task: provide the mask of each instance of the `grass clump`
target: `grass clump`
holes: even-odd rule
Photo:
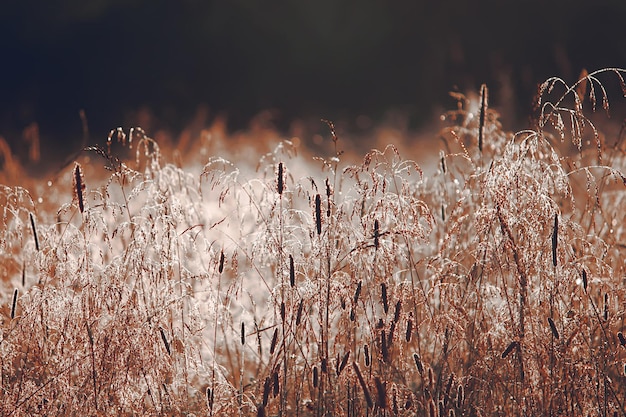
[[[368,152],[360,163],[344,166],[334,125],[328,121],[334,148],[331,157],[306,160],[288,140],[261,158],[256,171],[215,155],[217,144],[201,141],[197,155],[206,155],[199,171],[168,163],[158,144],[139,129],[112,132],[105,148],[90,148],[90,157],[48,185],[1,186],[0,259],[4,298],[0,315],[1,376],[0,407],[1,415],[298,415],[302,416],[483,415],[625,415],[624,352],[625,192],[623,131],[614,138],[603,137],[583,111],[584,100],[609,102],[600,77],[612,72],[624,89],[623,70],[609,69],[586,74],[573,87],[554,77],[541,86],[535,128],[515,133],[504,132],[496,112],[488,107],[487,86],[482,86],[478,103],[458,94],[459,108],[444,115],[449,124],[441,133],[440,169],[427,176],[416,162],[403,159],[394,145]],[[116,158],[110,149],[114,136],[136,152],[133,162]],[[96,157],[103,161],[110,172],[104,176]]]

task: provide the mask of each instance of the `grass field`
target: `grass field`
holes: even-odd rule
[[[572,87],[555,77],[541,85],[531,129],[507,133],[489,104],[485,85],[473,100],[457,94],[458,107],[443,115],[447,126],[433,139],[442,151],[428,156],[432,170],[425,174],[418,162],[404,159],[394,144],[364,154],[359,163],[348,163],[332,123],[327,121],[329,157],[315,158],[294,141],[281,141],[269,152],[257,146],[253,160],[235,153],[243,144],[209,129],[183,154],[148,137],[141,129],[115,130],[104,145],[91,149],[51,180],[27,178],[6,152],[0,181],[0,298],[1,416],[172,415],[219,416],[549,416],[626,415],[626,262],[626,134],[619,118],[606,122],[607,134],[590,121],[609,106],[609,84],[625,95],[624,69],[607,69],[585,74]]]

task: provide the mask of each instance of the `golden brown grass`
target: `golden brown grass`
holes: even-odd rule
[[[158,145],[141,130],[112,132],[105,148],[90,148],[89,158],[50,182],[0,186],[0,272],[3,294],[0,321],[1,382],[0,411],[1,415],[225,415],[336,416],[626,415],[624,312],[626,267],[626,155],[623,130],[616,138],[602,135],[584,114],[582,102],[600,100],[608,110],[608,96],[600,78],[617,79],[625,93],[623,70],[611,69],[587,73],[571,87],[556,77],[541,85],[535,128],[515,133],[506,132],[487,102],[487,88],[483,85],[478,104],[458,95],[459,107],[445,115],[439,170],[425,176],[417,162],[404,160],[393,145],[367,153],[360,164],[344,166],[334,125],[327,121],[333,142],[332,157],[307,161],[288,140],[261,158],[255,171],[216,155],[219,144],[201,140],[194,154],[203,159],[200,171],[167,163]],[[125,161],[111,153],[116,138],[134,152],[134,160]]]

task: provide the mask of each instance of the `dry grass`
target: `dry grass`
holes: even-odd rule
[[[106,148],[91,148],[91,162],[83,161],[48,185],[25,180],[22,186],[0,186],[0,273],[2,278],[0,415],[236,415],[329,416],[626,415],[625,341],[626,217],[626,156],[623,131],[616,137],[603,137],[583,113],[583,101],[609,103],[599,77],[619,80],[624,91],[623,70],[611,69],[590,73],[571,87],[555,77],[541,86],[534,129],[508,134],[487,104],[487,88],[482,86],[479,103],[458,95],[459,107],[445,116],[450,126],[442,131],[441,169],[426,177],[416,162],[402,159],[394,145],[367,153],[360,164],[344,166],[335,127],[328,121],[335,154],[330,158],[307,161],[288,140],[261,158],[256,172],[217,156],[220,144],[200,140],[195,154],[204,159],[200,172],[165,162],[158,144],[140,130],[112,132]],[[135,152],[136,160],[124,161],[113,156],[110,143],[116,137]],[[103,163],[110,171],[101,182]]]

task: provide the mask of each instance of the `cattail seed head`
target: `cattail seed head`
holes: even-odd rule
[[[364,356],[366,368],[370,366],[370,359],[369,348],[367,344],[365,344],[364,347]]]
[[[244,345],[245,345],[246,340],[245,329],[245,324],[243,321],[241,324],[241,344]]]
[[[274,371],[273,376],[273,398],[277,397],[280,391],[279,371],[279,367]]]
[[[582,277],[583,287],[586,292],[587,290],[588,282],[586,270],[583,267],[582,272]]]
[[[378,407],[382,409],[386,409],[387,407],[386,388],[382,381],[381,381],[379,377],[375,377],[374,380],[376,387],[378,396],[377,397],[377,403]]]
[[[559,339],[559,334],[556,326],[555,323],[551,317],[548,317],[547,320],[551,329],[552,335],[553,335],[555,339]]]
[[[608,293],[605,293],[604,298],[604,311],[603,316],[605,321],[608,321],[609,312]]]
[[[273,335],[270,347],[270,354],[273,354],[275,350],[277,344],[278,330],[279,329],[275,329]]]
[[[338,370],[338,377],[344,369],[346,365],[350,355],[350,351],[349,351],[345,353],[340,363]]]
[[[314,366],[313,369],[313,385],[316,389],[318,387],[319,381],[319,372],[317,366]]]
[[[326,216],[329,217],[330,217],[331,213],[331,201],[330,197],[332,193],[331,188],[328,177],[326,180],[326,187],[327,203],[327,207]]]
[[[400,318],[401,308],[401,300],[400,300],[398,301],[397,301],[394,312],[394,320],[393,318],[394,323],[396,323],[398,322]]]
[[[412,320],[409,319],[407,323],[407,325],[405,337],[406,342],[408,343],[411,341],[412,331],[412,324],[413,326]]]
[[[379,226],[379,221],[376,219],[374,222],[374,236],[373,234],[374,240],[374,246],[376,250],[379,248],[379,239],[380,235]]]
[[[356,305],[358,301],[362,288],[362,281],[359,281],[357,288],[354,295],[353,300],[354,305]]]
[[[557,255],[558,233],[558,213],[556,213],[554,218],[554,222],[552,238],[552,254],[553,266],[556,267],[557,265]]]
[[[322,222],[321,213],[321,198],[319,194],[316,194],[315,199],[315,212],[316,228],[318,236],[321,235]]]
[[[424,370],[422,362],[419,355],[416,353],[414,353],[413,356],[418,372],[423,376]]]
[[[206,392],[207,401],[209,410],[211,410],[213,409],[214,399],[214,390],[213,390],[209,387],[207,387]]]
[[[263,397],[263,406],[267,406],[272,385],[272,381],[270,377],[266,377],[264,384]]]
[[[626,347],[626,339],[622,332],[618,332],[617,335],[621,346]]]
[[[286,313],[286,307],[284,302],[281,302],[280,308],[280,312],[281,318],[283,322],[285,321]]]
[[[365,382],[356,362],[352,362],[352,366],[354,370],[358,380],[364,393],[364,395],[368,408],[372,409],[374,405],[368,388]]]
[[[294,260],[292,255],[289,255],[289,269],[290,283],[291,287],[294,287],[295,285],[295,273]]]
[[[278,166],[277,183],[277,190],[279,195],[282,195],[284,189],[283,168],[283,164],[281,161]]]
[[[384,310],[385,314],[387,314],[389,309],[387,294],[387,286],[385,282],[381,283],[381,296]]]
[[[167,339],[164,329],[161,327],[159,327],[160,334],[163,342],[167,351],[168,355],[171,355],[171,350],[170,345]]]
[[[480,99],[481,103],[479,113],[479,121],[478,144],[479,150],[481,153],[483,149],[484,133],[485,121],[488,104],[488,90],[486,85],[482,83],[480,90]]]
[[[223,272],[224,268],[225,256],[223,250],[222,250],[220,254],[219,264],[218,267],[218,272],[221,274]]]
[[[512,341],[502,353],[501,356],[503,359],[507,357],[513,350],[517,346],[518,342],[516,341]]]
[[[34,238],[36,250],[39,251],[40,249],[38,237],[36,228],[34,218],[32,213],[29,213],[30,220]]]
[[[15,288],[13,294],[12,302],[11,307],[11,311],[10,315],[11,319],[14,319],[15,318],[16,310],[16,306],[18,295],[18,290],[19,289]]]
[[[301,299],[298,308],[296,318],[296,326],[299,326],[301,322],[302,315],[303,309],[303,299]]]
[[[74,172],[74,185],[75,195],[78,202],[79,208],[81,215],[84,211],[84,201],[83,197],[84,189],[85,188],[83,179],[82,174],[82,170],[80,164],[76,162]]]
[[[384,363],[390,363],[389,351],[387,343],[387,337],[386,339],[385,329],[381,330],[380,341],[381,347],[381,351]]]

